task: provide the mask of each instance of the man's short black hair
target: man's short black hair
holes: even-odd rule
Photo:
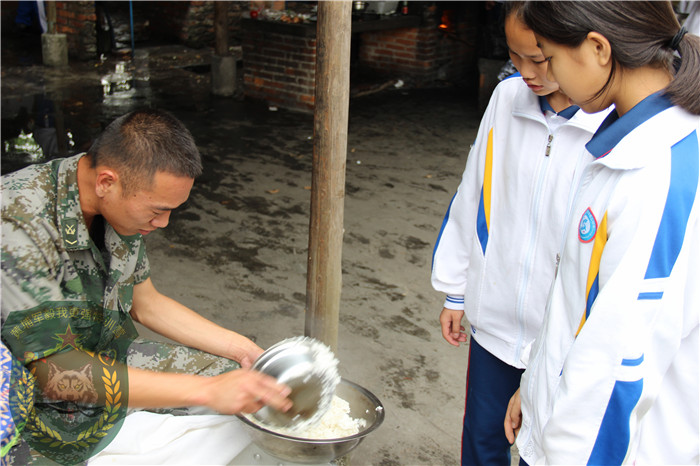
[[[156,172],[165,172],[173,175],[194,178],[202,173],[201,157],[191,134],[181,121],[168,112],[156,109],[145,109],[135,111],[122,116],[113,121],[96,140],[88,151],[93,169],[99,165],[105,165],[116,169],[119,174],[125,194],[137,189],[150,187]]]

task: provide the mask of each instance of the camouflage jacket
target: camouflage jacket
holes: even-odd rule
[[[121,236],[105,221],[104,249],[100,250],[90,236],[81,211],[77,178],[77,162],[84,153],[64,159],[54,160],[44,164],[34,165],[2,177],[2,322],[7,319],[10,312],[30,310],[46,302],[84,302],[97,305],[106,310],[128,313],[132,308],[133,286],[150,277],[150,269],[142,235]]]

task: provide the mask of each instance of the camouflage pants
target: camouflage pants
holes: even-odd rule
[[[235,361],[181,345],[168,343],[151,341],[138,337],[129,347],[127,359],[127,364],[131,367],[160,372],[182,373],[205,376],[214,376],[240,368],[239,364]]]
[[[181,373],[204,376],[214,376],[240,368],[240,364],[235,361],[181,345],[147,340],[138,337],[129,347],[127,359],[128,366],[158,372]],[[178,407],[180,408],[156,409],[147,409],[147,411],[177,415],[202,414],[213,414],[214,412],[202,407]]]
[[[138,337],[129,347],[127,358],[127,364],[132,367],[159,372],[182,373],[205,376],[214,376],[240,368],[239,364],[235,361],[220,357],[181,345],[147,340]],[[58,464],[41,455],[30,446],[24,439],[20,438],[18,442],[2,457],[1,466],[12,465],[43,464]],[[163,409],[148,409],[148,411],[164,414],[180,415],[213,414],[214,412],[202,407],[179,407]],[[130,408],[129,413],[137,410]]]

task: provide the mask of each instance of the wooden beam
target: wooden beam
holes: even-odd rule
[[[342,268],[343,224],[349,102],[351,25],[351,0],[318,2],[316,54],[314,132],[314,138],[309,241],[305,327],[305,335],[316,338],[329,346],[333,351],[337,350],[339,312],[342,283]]]

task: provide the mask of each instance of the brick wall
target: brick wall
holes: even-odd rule
[[[214,21],[215,9],[213,2],[195,1],[191,1],[189,8],[183,22],[180,27],[180,38],[185,45],[196,47],[200,47],[210,44],[214,41]],[[234,2],[227,2],[229,13]]]
[[[267,101],[269,105],[305,112],[312,112],[314,107],[316,47],[316,38],[312,36],[286,34],[251,28],[244,28],[243,47],[244,92],[246,96]]]
[[[96,18],[94,1],[56,1],[56,32],[66,34],[67,36],[69,55],[80,60],[85,60],[94,58],[97,53],[96,28]]]
[[[356,61],[351,65],[396,78],[411,79],[416,85],[441,80],[468,83],[468,76],[475,74],[476,50],[476,34],[475,21],[464,19],[472,17],[464,13],[458,20],[453,17],[447,30],[439,29],[441,13],[428,9],[422,20],[412,22],[421,24],[416,27],[402,27],[356,33],[359,37],[354,46],[359,48]],[[268,104],[306,112],[314,111],[315,47],[315,25],[288,25],[267,21],[244,19],[242,23],[244,84],[244,92],[247,97],[265,100]]]
[[[434,16],[428,15],[419,27],[361,33],[360,37],[358,57],[360,66],[375,72],[396,77],[409,77],[420,83],[438,80],[445,80],[453,82],[465,80],[467,75],[473,72],[475,57],[475,26],[467,21],[451,24],[450,31],[444,31],[439,28],[439,23]]]

